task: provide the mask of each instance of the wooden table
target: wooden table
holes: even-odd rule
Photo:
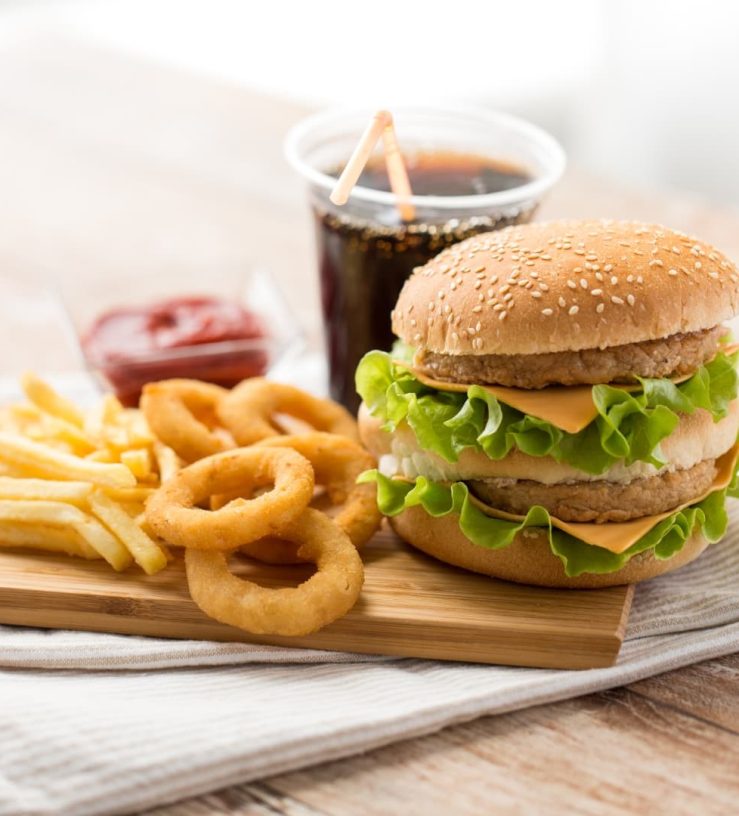
[[[176,275],[180,269],[211,270],[223,264],[263,264],[278,276],[313,345],[318,343],[318,310],[310,230],[301,185],[282,159],[281,140],[287,128],[307,112],[298,106],[64,41],[29,39],[0,50],[0,275],[33,282],[48,274],[81,280],[119,276]],[[666,674],[617,690],[473,722],[357,757],[226,790],[155,812],[162,814],[356,814],[579,813],[598,814],[669,813],[725,814],[735,810],[739,789],[739,655]],[[681,195],[668,198],[571,171],[544,207],[542,216],[608,216],[660,221],[695,232],[739,258],[739,216]],[[75,367],[75,356],[49,325],[19,341],[0,325],[1,375],[31,367],[45,371]]]

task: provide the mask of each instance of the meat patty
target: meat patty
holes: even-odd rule
[[[534,354],[450,355],[420,350],[413,365],[429,377],[448,382],[493,384],[530,389],[535,389],[554,384],[570,385],[621,382],[634,382],[636,377],[659,378],[689,374],[716,355],[721,337],[726,330],[722,325],[707,330],[683,334],[675,334],[666,338],[599,349]]]
[[[717,472],[715,459],[708,459],[688,469],[669,472],[624,483],[604,481],[565,483],[549,485],[529,480],[494,479],[468,482],[471,492],[488,505],[507,512],[524,515],[532,505],[542,505],[554,516],[564,521],[577,522],[619,522],[668,511],[703,494],[712,484]]]

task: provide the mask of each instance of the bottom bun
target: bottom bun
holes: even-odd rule
[[[551,550],[546,532],[530,528],[523,534],[519,534],[509,546],[494,551],[474,544],[464,536],[458,525],[458,515],[452,514],[435,519],[419,507],[413,507],[390,519],[392,527],[407,543],[440,560],[471,571],[514,582],[539,586],[588,589],[641,582],[681,567],[698,557],[709,544],[700,533],[694,533],[677,554],[668,560],[658,560],[650,550],[636,555],[620,570],[604,574],[585,573],[575,577],[566,576],[561,560]]]

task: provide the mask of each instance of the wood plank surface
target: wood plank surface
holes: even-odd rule
[[[610,665],[615,662],[624,634],[633,591],[630,586],[588,591],[542,589],[498,581],[447,566],[404,545],[391,530],[382,530],[363,550],[366,580],[358,603],[347,615],[314,634],[298,638],[252,635],[206,617],[190,599],[180,558],[156,575],[148,577],[135,569],[116,575],[105,562],[23,552],[0,552],[0,623],[189,639],[251,642],[373,654],[555,668],[585,669]],[[241,560],[233,564],[235,573],[268,586],[295,585],[310,575],[309,568],[271,567]]]
[[[287,128],[307,112],[301,106],[68,41],[31,38],[0,49],[0,150],[6,159],[0,163],[0,274],[32,281],[51,275],[81,281],[105,275],[115,289],[121,274],[176,276],[181,269],[217,270],[219,265],[260,263],[272,270],[284,287],[315,348],[318,341],[318,303],[310,229],[302,187],[281,157],[281,141]],[[221,814],[285,815],[404,813],[724,814],[736,811],[739,738],[739,658],[735,655],[673,672],[619,690],[481,720],[339,762],[230,789],[156,810],[158,816]],[[699,235],[739,258],[739,213],[709,205],[699,197],[634,189],[572,167],[541,209],[539,217],[623,217],[661,222]],[[5,311],[0,322],[0,348],[14,350],[0,359],[0,374],[15,374],[27,367],[48,370],[76,367],[74,351],[46,317],[21,342]]]

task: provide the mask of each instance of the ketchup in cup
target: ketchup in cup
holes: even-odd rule
[[[192,378],[230,387],[247,378],[264,374],[269,362],[262,340],[267,336],[264,325],[258,316],[238,303],[215,297],[193,296],[172,298],[141,306],[124,306],[106,311],[95,320],[81,339],[84,354],[104,375],[123,404],[137,406],[143,385],[156,380],[175,378]]]
[[[383,132],[382,146],[370,154],[344,204],[337,204],[330,197],[344,168],[352,163],[370,129],[368,125],[386,112],[356,111],[329,112],[309,118],[292,130],[286,141],[286,155],[293,166],[307,181],[316,230],[319,274],[331,397],[356,412],[359,402],[354,385],[354,372],[361,357],[370,349],[390,349],[393,339],[389,316],[407,276],[445,248],[472,235],[530,221],[543,195],[563,173],[564,153],[556,141],[540,129],[520,119],[488,111],[456,109],[407,109],[392,111],[396,142],[390,145]],[[409,185],[393,184],[386,167],[389,147],[396,169],[399,159]]]

